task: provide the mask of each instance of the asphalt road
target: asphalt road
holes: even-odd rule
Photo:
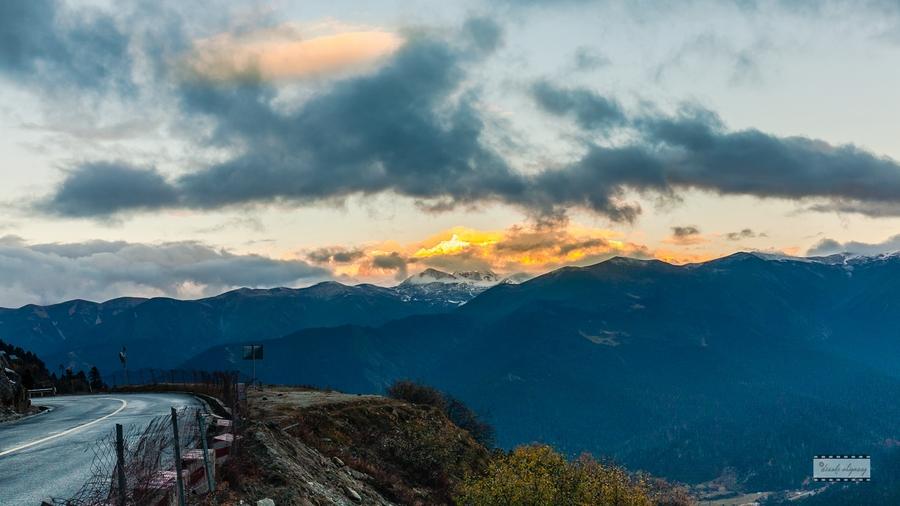
[[[14,422],[0,424],[0,506],[39,505],[42,500],[52,497],[68,498],[80,489],[89,476],[93,454],[92,450],[96,441],[113,433],[115,424],[121,423],[127,432],[130,427],[145,427],[153,417],[169,414],[171,406],[201,405],[194,397],[181,394],[111,394],[105,395],[48,397],[34,400],[35,404],[50,407],[50,411]]]

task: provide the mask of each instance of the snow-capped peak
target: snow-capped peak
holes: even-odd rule
[[[463,284],[483,286],[492,286],[500,282],[500,278],[494,273],[490,271],[483,272],[477,271],[468,271],[449,273],[437,270],[432,268],[428,268],[421,272],[411,276],[401,283],[403,285],[418,285],[434,283],[455,284]]]
[[[419,273],[409,277],[400,284],[405,285],[414,284],[412,285],[435,283],[458,283],[461,281],[452,274],[437,270],[432,268],[429,268]]]
[[[491,271],[487,271],[483,272],[479,271],[463,271],[461,272],[454,272],[453,276],[464,282],[471,282],[481,284],[497,284],[500,280],[498,275]]]

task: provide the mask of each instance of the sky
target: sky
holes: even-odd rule
[[[588,265],[619,255],[688,264],[753,249],[804,256],[848,252],[876,254],[900,249],[900,24],[900,4],[894,1],[687,0],[683,2],[582,0],[233,2],[7,0],[0,10],[0,307],[132,296],[204,297],[237,287],[305,286],[326,280],[391,285],[424,268],[538,274],[567,265]]]

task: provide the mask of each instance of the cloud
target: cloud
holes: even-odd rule
[[[389,254],[372,256],[371,263],[372,268],[379,270],[394,271],[396,272],[395,279],[402,280],[408,276],[407,265],[409,261],[397,252],[392,252]]]
[[[613,127],[624,122],[625,116],[620,105],[615,101],[599,95],[585,89],[573,88],[562,88],[546,80],[542,80],[535,83],[532,87],[532,93],[536,102],[544,111],[559,116],[571,116],[579,126],[588,130]]]
[[[350,30],[304,38],[304,29],[291,24],[282,25],[237,34],[225,33],[195,41],[193,50],[183,63],[189,73],[196,78],[216,80],[255,79],[274,80],[303,78],[354,70],[391,54],[403,44],[403,39],[395,33],[377,30]]]
[[[693,236],[701,234],[697,226],[676,226],[672,228],[672,232],[675,237],[683,238]]]
[[[708,240],[702,236],[698,227],[693,225],[689,225],[685,226],[675,226],[671,228],[672,232],[671,236],[662,241],[668,244],[673,244],[681,246],[701,244],[702,243],[708,242]]]
[[[737,232],[730,232],[725,235],[726,239],[730,241],[737,241],[743,239],[747,239],[759,237],[766,237],[765,233],[758,234],[749,228],[745,228]]]
[[[277,90],[261,80],[223,84],[192,82],[182,83],[181,102],[184,113],[204,118],[215,125],[211,145],[244,148],[240,154],[219,164],[188,173],[168,183],[169,191],[158,185],[160,200],[119,201],[91,209],[66,194],[69,187],[85,188],[99,183],[87,168],[72,169],[56,194],[47,199],[51,210],[79,217],[92,211],[99,217],[139,208],[189,207],[204,209],[251,203],[280,202],[296,204],[344,199],[347,195],[392,192],[414,198],[430,210],[493,200],[509,200],[524,190],[522,177],[508,166],[503,158],[482,143],[483,124],[474,95],[461,90],[466,66],[480,59],[497,43],[499,28],[486,19],[468,22],[463,33],[470,37],[456,44],[424,34],[413,37],[375,73],[339,80],[330,89],[307,100],[292,112],[286,112],[273,102]],[[119,167],[120,174],[108,174],[115,180],[126,180],[136,175],[130,167]],[[172,201],[172,191],[180,197],[177,204]],[[79,205],[55,205],[75,201]]]
[[[318,264],[326,264],[331,263],[344,264],[352,262],[365,256],[365,252],[361,249],[357,248],[329,247],[324,247],[313,250],[307,253],[307,258],[311,261]]]
[[[98,241],[70,243],[29,244],[17,237],[7,236],[0,239],[0,307],[18,306],[28,303],[49,304],[73,298],[103,300],[123,296],[154,296],[191,297],[215,294],[236,287],[258,287],[289,286],[329,278],[330,272],[298,260],[279,260],[252,254],[240,255],[196,242],[179,242],[156,244]]]
[[[745,195],[801,201],[810,206],[837,205],[871,215],[900,212],[900,164],[853,145],[832,145],[816,139],[777,136],[753,129],[730,131],[714,112],[692,105],[669,114],[646,107],[636,112],[626,111],[616,99],[585,88],[563,87],[544,79],[533,84],[529,91],[543,113],[571,120],[580,130],[581,158],[568,163],[527,172],[514,168],[491,142],[477,88],[467,81],[471,68],[488,57],[502,41],[502,30],[489,18],[473,18],[455,33],[415,32],[374,71],[337,80],[327,89],[289,105],[277,86],[258,77],[226,82],[187,81],[177,84],[181,113],[212,126],[205,146],[233,153],[222,161],[167,179],[156,169],[95,161],[70,169],[62,183],[38,207],[59,216],[107,218],[118,214],[169,208],[215,209],[232,206],[276,204],[300,206],[312,203],[338,203],[350,196],[389,193],[414,199],[423,209],[434,212],[494,203],[511,205],[546,223],[563,218],[571,208],[587,210],[616,222],[634,222],[643,210],[627,196],[635,192],[673,198],[689,188],[725,195]]]
[[[707,31],[690,38],[656,67],[653,77],[659,82],[675,71],[680,71],[686,75],[693,75],[717,61],[722,63],[730,69],[728,83],[732,85],[757,84],[763,81],[763,74],[761,70],[760,59],[771,51],[770,43],[764,39],[760,39],[747,46],[736,46],[732,40],[715,32]]]
[[[865,212],[875,206],[882,212],[893,206],[900,209],[900,165],[893,159],[876,155],[852,144],[832,145],[823,141],[801,137],[780,137],[753,129],[730,131],[714,112],[694,106],[683,108],[675,114],[645,113],[628,117],[626,130],[630,139],[623,144],[611,145],[588,141],[585,154],[579,161],[543,177],[551,180],[562,202],[588,201],[588,207],[615,217],[617,212],[625,218],[636,216],[640,210],[614,200],[626,189],[672,195],[683,189],[698,189],[724,195],[740,195],[833,203],[865,203],[858,211]],[[568,110],[558,109],[556,115],[568,114]],[[585,120],[575,120],[586,128]]]
[[[867,243],[854,241],[850,241],[842,243],[830,238],[823,239],[807,251],[807,256],[825,256],[838,253],[849,253],[865,255],[875,255],[885,253],[891,253],[900,251],[900,235],[894,235],[879,243]]]
[[[391,191],[418,199],[433,200],[449,194],[459,201],[474,202],[495,192],[506,191],[515,178],[503,160],[478,141],[483,126],[470,96],[463,96],[455,107],[446,103],[448,95],[457,90],[465,73],[461,66],[471,54],[430,39],[411,40],[375,74],[336,82],[330,91],[309,100],[294,114],[285,114],[271,106],[272,90],[262,85],[223,88],[200,86],[185,90],[185,108],[217,121],[217,139],[223,142],[238,142],[248,147],[244,153],[223,163],[184,176],[177,182],[187,203],[199,207],[216,207],[241,203],[278,200],[304,202]],[[446,117],[438,112],[449,105]]]
[[[574,56],[574,69],[580,71],[586,71],[595,70],[599,68],[607,66],[611,64],[611,60],[603,54],[592,48],[585,46],[581,46],[576,49]]]
[[[493,52],[502,44],[503,36],[503,32],[499,25],[490,18],[482,17],[470,17],[465,22],[463,26],[463,36],[469,39],[479,52]]]
[[[375,280],[387,272],[397,279],[405,277],[409,269],[431,267],[446,271],[490,271],[506,274],[522,272],[537,274],[566,265],[588,265],[619,255],[648,258],[655,254],[645,246],[624,240],[619,233],[609,230],[589,228],[567,222],[553,228],[531,225],[516,225],[505,230],[493,231],[478,230],[465,227],[454,227],[417,242],[406,244],[387,243],[364,246],[355,249],[364,251],[364,255],[350,263],[334,267],[336,274],[356,279],[363,278]]]
[[[860,214],[872,217],[887,217],[900,216],[900,201],[894,201],[890,202],[882,201],[868,201],[838,198],[829,201],[813,204],[808,207],[809,211]]]
[[[98,216],[105,216],[120,212],[156,208],[175,205],[178,200],[177,190],[169,184],[161,174],[154,169],[133,167],[124,162],[94,162],[81,165],[70,171],[51,197],[39,202],[37,208],[54,214],[73,217]]]
[[[130,87],[131,60],[128,54],[129,38],[113,17],[99,10],[90,8],[68,9],[56,0],[6,0],[0,3],[0,72],[19,81],[43,88],[105,89]]]

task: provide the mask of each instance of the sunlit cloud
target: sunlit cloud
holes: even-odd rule
[[[404,42],[402,37],[390,31],[371,29],[361,29],[340,25],[327,25],[326,30],[334,33],[321,34],[321,27],[307,29],[293,24],[283,24],[278,26],[241,34],[224,33],[195,41],[193,50],[184,63],[191,75],[206,79],[223,81],[247,78],[260,78],[266,80],[286,80],[340,73],[361,68],[395,52]]]
[[[323,258],[337,276],[350,280],[388,283],[400,277],[429,267],[447,271],[488,270],[504,275],[519,273],[538,274],[567,265],[589,265],[616,256],[652,258],[654,254],[647,246],[626,240],[621,233],[612,230],[584,227],[574,222],[553,228],[516,225],[504,230],[481,230],[465,227],[454,227],[431,236],[421,241],[405,244],[389,242],[344,249],[362,253],[352,262],[339,263]],[[314,254],[307,254],[307,258],[320,258]]]

